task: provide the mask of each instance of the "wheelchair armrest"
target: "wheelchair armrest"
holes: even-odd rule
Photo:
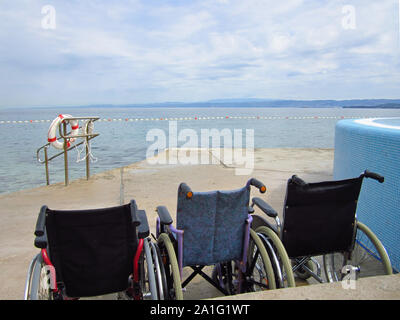
[[[39,237],[43,236],[45,232],[46,211],[49,208],[45,205],[41,207],[37,220],[34,234]]]
[[[276,218],[278,215],[278,214],[270,205],[260,198],[256,197],[252,199],[252,206],[256,205],[258,207],[266,214],[270,217],[272,218]]]
[[[147,218],[146,213],[144,210],[137,210],[137,216],[140,223],[138,227],[138,235],[139,239],[143,239],[149,236],[150,232],[149,231],[149,227]]]
[[[165,206],[158,206],[156,210],[160,219],[160,223],[163,225],[171,225],[173,221],[170,214],[168,210]]]
[[[34,246],[37,248],[42,249],[46,249],[48,244],[47,235],[45,228],[44,231],[43,235],[39,236],[36,236],[34,242]]]

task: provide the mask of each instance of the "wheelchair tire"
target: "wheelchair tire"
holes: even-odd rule
[[[170,299],[183,300],[183,293],[181,283],[181,279],[177,260],[174,247],[167,233],[162,233],[158,239],[158,243],[163,261],[168,287],[168,294]]]
[[[274,267],[279,268],[283,271],[283,279],[286,279],[286,283],[284,283],[284,287],[295,287],[295,280],[293,275],[291,262],[283,245],[277,234],[271,229],[265,226],[261,226],[256,229],[256,233],[260,235],[260,238],[264,241],[269,241],[270,243],[276,251],[280,264]]]
[[[25,293],[25,300],[53,300],[53,296],[52,292],[50,288],[50,279],[48,276],[48,271],[45,267],[43,259],[40,253],[32,260],[32,266],[30,267],[30,271],[28,275]]]
[[[357,220],[357,226],[355,242],[350,261],[345,261],[344,255],[340,253],[329,254],[323,256],[325,273],[329,282],[341,281],[343,276],[342,269],[345,265],[350,265],[359,268],[357,274],[357,278],[382,275],[389,275],[393,273],[389,257],[383,245],[374,233],[365,225]]]
[[[242,292],[252,292],[256,291],[276,289],[275,277],[272,265],[270,259],[262,241],[254,230],[250,229],[250,241],[248,250],[247,265],[245,275],[245,279],[244,288],[242,288]]]
[[[277,288],[282,288],[285,286],[284,283],[284,277],[279,258],[277,253],[276,250],[271,242],[265,235],[258,233],[258,235],[261,239],[264,245],[271,262],[273,269]]]

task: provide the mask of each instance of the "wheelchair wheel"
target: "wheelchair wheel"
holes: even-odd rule
[[[164,266],[165,273],[168,290],[168,295],[167,299],[183,300],[183,294],[182,290],[180,274],[177,260],[174,247],[167,233],[162,233],[158,239],[158,245],[160,249],[162,262]]]
[[[246,271],[244,274],[240,271],[239,263],[232,261],[216,264],[212,273],[212,280],[225,290],[225,294],[232,295],[246,292],[263,291],[261,290],[275,289],[276,285],[273,268],[263,243],[254,230],[251,229],[247,260]],[[241,286],[239,289],[239,283]]]
[[[141,286],[143,295],[143,299],[148,299],[155,300],[159,299],[158,292],[158,286],[156,278],[156,272],[157,272],[155,264],[155,259],[158,257],[154,257],[149,243],[151,239],[144,239],[144,253],[143,258],[141,261],[141,270],[142,268],[141,277]]]
[[[291,262],[281,241],[276,233],[271,229],[265,226],[261,226],[256,229],[256,232],[262,240],[272,264],[274,272],[277,288],[289,287],[295,287],[295,283]]]
[[[161,258],[161,254],[157,244],[150,242],[154,265],[155,269],[158,297],[161,301],[162,300],[166,299],[168,292],[167,284],[164,266],[163,266]]]
[[[25,294],[25,300],[53,300],[53,294],[50,288],[50,279],[49,275],[50,271],[45,265],[42,257],[40,253],[32,260],[29,270],[26,283]]]
[[[326,276],[329,282],[341,281],[344,275],[342,272],[343,267],[347,265],[353,266],[357,269],[356,274],[357,278],[382,275],[387,275],[392,274],[392,269],[390,260],[385,249],[382,244],[373,232],[361,222],[357,221],[357,227],[354,248],[351,254],[351,259],[347,260],[343,254],[339,253],[324,255],[324,267]]]
[[[266,290],[271,289],[276,289],[276,283],[273,268],[270,259],[261,239],[254,230],[250,229],[250,240],[248,250],[247,264],[246,271],[244,275],[244,287],[242,287],[242,292],[250,292]]]

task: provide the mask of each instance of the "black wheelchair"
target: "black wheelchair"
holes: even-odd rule
[[[144,299],[163,299],[162,290],[160,263],[160,253],[156,244],[151,242],[149,237],[149,229],[145,211],[138,209],[133,199],[130,203],[116,207],[87,210],[52,210],[45,206],[41,208],[36,224],[34,245],[40,249],[40,253],[36,255],[30,264],[26,281],[24,297],[27,300],[65,300],[89,297],[97,297],[139,300]]]
[[[195,276],[199,275],[225,295],[230,295],[263,290],[276,289],[275,279],[271,263],[261,240],[252,228],[252,217],[249,213],[250,191],[250,186],[255,186],[263,194],[266,190],[265,185],[255,179],[250,179],[244,188],[235,190],[223,191],[193,192],[187,184],[183,183],[178,188],[177,227],[173,227],[173,220],[166,207],[162,206],[157,206],[157,239],[165,272],[165,289],[164,296],[170,299],[183,299],[186,286],[192,281]],[[193,272],[184,280],[183,268],[190,268]],[[207,266],[212,266],[208,274],[203,269]]]
[[[356,218],[357,203],[362,184],[364,178],[371,178],[383,184],[384,178],[378,174],[366,170],[358,177],[352,179],[314,183],[307,183],[295,175],[287,182],[286,196],[283,211],[283,224],[279,219],[278,214],[269,204],[260,198],[256,197],[252,199],[252,207],[261,210],[267,216],[254,214],[252,227],[263,241],[273,266],[276,282],[278,288],[290,285],[292,273],[304,280],[312,277],[319,282],[331,282],[343,280],[346,275],[353,273],[355,279],[362,277],[388,274],[392,273],[391,263],[385,248],[373,232]],[[323,263],[325,279],[320,270]],[[270,223],[268,217],[275,219],[275,223]]]

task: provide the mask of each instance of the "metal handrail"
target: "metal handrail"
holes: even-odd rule
[[[64,150],[48,158],[48,153],[47,151],[51,144],[49,142],[37,149],[36,154],[37,162],[45,164],[46,174],[46,182],[49,186],[49,176],[48,163],[52,160],[63,154],[64,154],[65,183],[67,186],[69,181],[68,176],[68,159],[67,152],[76,148],[86,142],[86,176],[88,181],[90,176],[89,161],[89,155],[88,142],[99,135],[99,133],[88,133],[89,124],[90,124],[100,119],[99,117],[71,117],[62,119],[59,126],[59,130],[60,136],[57,140],[64,139]],[[85,130],[85,134],[76,135],[70,136],[71,132],[67,132],[66,127],[67,123],[72,120],[87,120]],[[86,138],[82,141],[69,147],[67,143],[70,138]],[[45,159],[43,161],[40,157],[40,151],[44,149],[44,155]]]
[[[37,149],[37,159],[39,163],[45,163],[46,160],[41,160],[39,154],[42,149],[46,148],[46,149],[50,147],[50,143],[48,143]],[[68,150],[68,151],[72,150],[77,147],[84,143],[86,141],[82,141],[77,144],[75,144],[69,147]],[[61,155],[64,154],[64,151],[62,151],[57,154],[47,159],[47,161],[51,161],[52,159],[56,158]],[[96,133],[98,134],[90,134],[88,140],[89,141],[94,138],[98,136],[100,134]],[[75,136],[75,135],[72,137],[82,137],[80,136]],[[56,140],[60,140],[62,138],[60,138]],[[83,136],[86,137],[86,136],[87,135]]]

